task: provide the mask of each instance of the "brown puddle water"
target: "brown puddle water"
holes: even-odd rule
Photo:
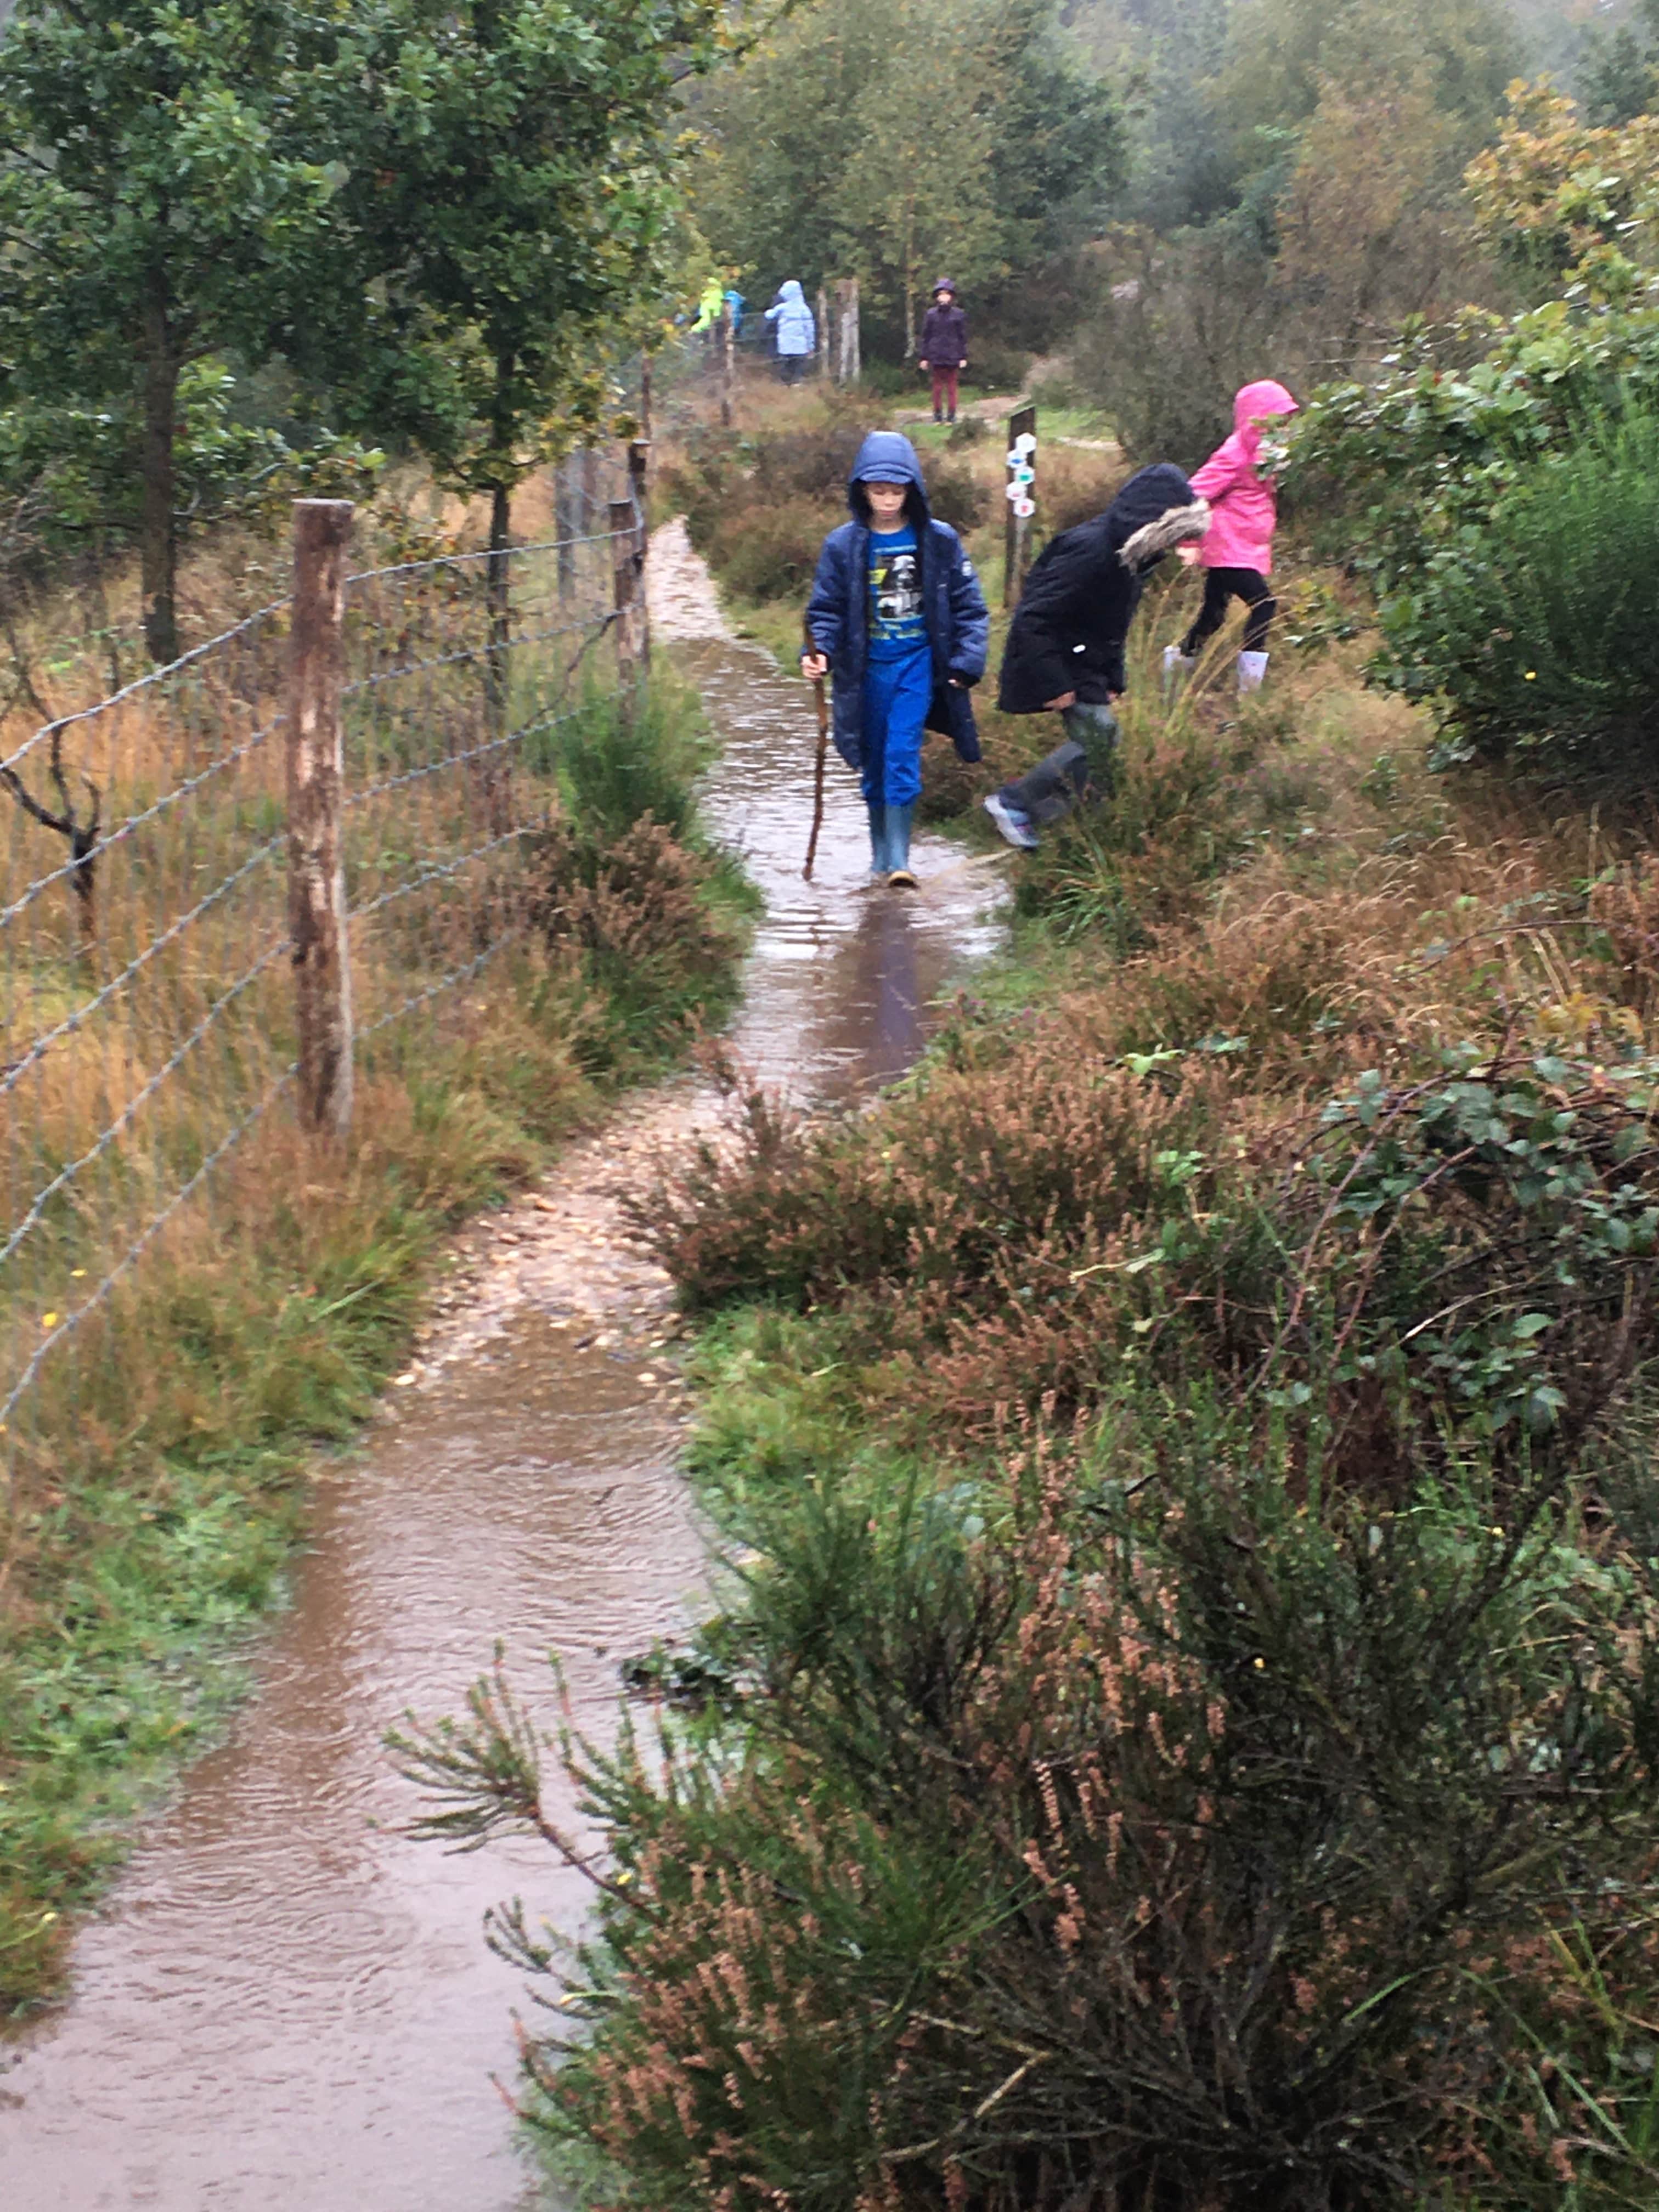
[[[76,1951],[71,2001],[18,2046],[0,2080],[0,2206],[11,2212],[151,2207],[198,2212],[523,2212],[550,2200],[514,2143],[511,2114],[490,2076],[512,2083],[519,1978],[483,1948],[483,1911],[517,1890],[567,1929],[579,1923],[585,1889],[542,1845],[514,1842],[456,1856],[404,1835],[415,1798],[386,1764],[380,1737],[403,1711],[451,1712],[502,1638],[513,1681],[551,1718],[546,1651],[560,1652],[577,1719],[602,1735],[616,1709],[617,1659],[676,1626],[703,1577],[702,1549],[675,1464],[681,1426],[664,1279],[621,1237],[614,1193],[717,1109],[688,1082],[653,1093],[562,1159],[541,1190],[466,1234],[419,1352],[362,1453],[320,1470],[312,1540],[228,1740],[195,1765]],[[741,1063],[808,1103],[848,1099],[904,1070],[923,1043],[928,1005],[952,972],[995,943],[996,875],[934,840],[919,841],[920,894],[861,893],[868,849],[856,787],[835,762],[814,884],[801,882],[812,735],[804,689],[725,634],[705,578],[675,526],[653,548],[653,621],[697,680],[725,743],[704,800],[718,834],[741,849],[768,899],[732,1041]]]

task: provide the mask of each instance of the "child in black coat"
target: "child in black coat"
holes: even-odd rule
[[[919,366],[925,371],[931,370],[933,421],[957,422],[958,374],[967,367],[968,331],[966,314],[957,302],[955,287],[949,278],[941,278],[934,288],[932,304],[925,319],[919,354]]]
[[[1210,513],[1181,469],[1158,463],[1130,477],[1106,512],[1051,540],[1027,577],[1005,647],[999,698],[1000,710],[1013,714],[1060,712],[1066,740],[1031,770],[982,802],[1006,841],[1023,849],[1036,849],[1037,829],[1060,819],[1093,785],[1110,791],[1119,732],[1112,704],[1126,688],[1123,648],[1150,570],[1176,544],[1203,537]]]

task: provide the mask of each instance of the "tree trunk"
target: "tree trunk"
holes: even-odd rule
[[[179,366],[169,317],[165,277],[158,272],[149,280],[143,316],[144,416],[142,452],[143,489],[141,549],[143,628],[149,655],[159,665],[177,659],[175,491],[174,434]]]

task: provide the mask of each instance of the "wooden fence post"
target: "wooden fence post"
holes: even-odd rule
[[[735,344],[732,302],[727,299],[723,303],[716,330],[716,349],[720,395],[720,410],[722,427],[731,428],[733,419],[733,396]]]
[[[856,277],[838,281],[836,286],[838,348],[837,381],[842,384],[860,382],[861,376],[861,339],[859,281]]]
[[[1013,498],[1009,497],[1005,531],[1005,576],[1003,602],[1005,608],[1016,605],[1030,562],[1030,518],[1016,515]],[[1030,405],[1012,414],[1006,423],[1010,453],[1015,453],[1021,437],[1029,435],[1034,441],[1024,455],[1027,465],[1036,468],[1036,409]],[[1008,492],[1012,494],[1016,490],[1015,461],[1008,461]]]
[[[346,556],[355,510],[349,501],[305,499],[294,501],[290,689],[286,744],[289,936],[296,990],[301,1120],[307,1129],[341,1137],[350,1128],[353,1089],[353,1027],[342,838],[343,638]]]
[[[825,288],[821,285],[817,291],[817,368],[821,380],[828,380],[831,372],[831,335],[830,322],[828,297]]]
[[[632,441],[628,448],[628,476],[635,517],[637,564],[635,612],[640,665],[642,677],[648,682],[652,650],[647,569],[649,550],[648,499],[651,447],[647,439]]]
[[[566,454],[554,467],[554,533],[557,546],[556,560],[558,588],[561,599],[568,599],[574,588],[576,568],[575,539],[583,533],[580,523],[577,459],[574,454]]]
[[[613,554],[613,586],[616,623],[619,713],[625,728],[635,720],[641,670],[639,626],[641,552],[638,546],[634,501],[630,499],[610,502],[608,511]]]

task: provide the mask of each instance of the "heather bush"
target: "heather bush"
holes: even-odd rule
[[[728,592],[753,603],[793,598],[805,602],[811,586],[821,544],[826,533],[847,516],[844,498],[838,507],[827,499],[782,495],[775,500],[757,498],[748,487],[749,495],[726,506],[702,534],[700,547]]]
[[[659,2207],[1144,2204],[1177,2212],[1367,2212],[1433,2197],[1474,2211],[1560,2205],[1645,2207],[1657,2182],[1645,2010],[1659,1957],[1653,1818],[1659,1733],[1659,1611],[1651,1566],[1608,1519],[1589,1537],[1548,1478],[1514,1492],[1472,1456],[1378,1516],[1322,1480],[1322,1425],[1292,1407],[1248,1422],[1203,1390],[1118,1405],[1076,1450],[1028,1450],[951,1493],[848,1468],[763,1504],[736,1534],[757,1544],[720,1638],[742,1667],[724,1705],[627,1733],[614,1757],[566,1744],[610,1855],[598,1862],[541,1824],[538,1738],[496,1682],[480,1686],[468,1723],[404,1741],[404,1764],[446,1801],[431,1825],[456,1841],[513,1826],[539,1831],[594,1876],[596,1929],[561,1956],[514,1907],[495,1920],[496,1946],[532,1976],[551,1976],[574,2032],[527,2043],[526,2114],[549,2138],[599,2148],[613,2169],[612,2202]]]
[[[1317,1109],[1255,1099],[1223,1035],[1110,1062],[1087,1059],[1055,1031],[993,1065],[941,1071],[866,1123],[793,1127],[765,1099],[750,1098],[745,1139],[735,1151],[707,1146],[635,1213],[692,1308],[762,1296],[848,1316],[869,1352],[906,1364],[913,1398],[962,1434],[992,1434],[1010,1418],[1083,1410],[1131,1374],[1150,1387],[1192,1389],[1207,1376],[1243,1407],[1275,1391],[1324,1389],[1328,1464],[1357,1494],[1393,1504],[1425,1466],[1443,1465],[1473,1444],[1510,1469],[1547,1458],[1574,1466],[1659,1341],[1659,1152],[1650,1133],[1659,1063],[1638,1058],[1615,1070],[1559,1054],[1447,1053],[1423,1076],[1365,1073]]]
[[[823,538],[848,516],[847,481],[864,436],[872,426],[866,403],[838,399],[828,403],[829,420],[819,426],[744,436],[731,430],[707,429],[693,434],[681,459],[664,479],[666,495],[686,514],[690,536],[728,590],[753,603],[806,595]],[[923,462],[933,514],[966,534],[986,520],[994,495],[977,482],[964,459],[930,453]]]
[[[1129,473],[1120,453],[1068,447],[1051,442],[1041,448],[1038,489],[1040,528],[1048,539],[1098,515],[1109,507]]]

